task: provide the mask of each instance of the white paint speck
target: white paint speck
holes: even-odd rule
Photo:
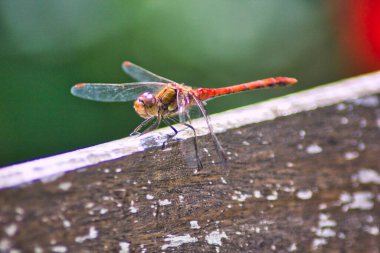
[[[220,232],[218,228],[217,230],[213,231],[209,234],[205,236],[205,238],[208,244],[213,245],[217,245],[222,246],[222,240],[223,238],[228,239],[228,238],[225,232],[224,231]]]
[[[322,246],[327,244],[327,240],[324,238],[316,238],[314,239],[313,239],[311,248],[313,249],[311,250],[316,250]]]
[[[246,146],[249,146],[251,144],[249,142],[245,141],[243,141],[242,144]]]
[[[222,177],[220,178],[222,183],[225,184],[227,184],[227,181],[223,178],[225,177]]]
[[[164,206],[172,204],[172,202],[167,199],[163,199],[165,200],[159,200],[158,202],[160,206]]]
[[[359,153],[355,151],[348,151],[350,152],[346,152],[344,155],[344,158],[347,160],[353,160],[359,157]]]
[[[327,208],[327,204],[326,203],[323,203],[319,204],[319,208],[318,206],[319,210],[325,210]]]
[[[342,111],[346,109],[346,105],[341,103],[337,105],[336,108],[338,111]]]
[[[177,247],[183,244],[188,243],[193,243],[198,241],[198,239],[194,237],[192,237],[188,234],[184,234],[186,235],[180,236],[168,235],[167,238],[166,238],[163,240],[170,243],[162,245],[161,249],[164,250],[165,250],[170,247]]]
[[[105,201],[109,201],[114,199],[113,198],[109,196],[104,196],[101,198]]]
[[[132,200],[130,204],[130,205],[129,209],[131,213],[137,213],[138,209],[138,208],[134,206],[134,201]]]
[[[330,218],[330,214],[320,213],[319,216],[318,225],[317,227],[313,227],[312,230],[318,238],[314,238],[312,245],[312,249],[317,249],[320,245],[324,245],[328,242],[324,239],[326,238],[335,237],[337,233],[334,229],[337,225],[336,221]]]
[[[93,202],[89,202],[85,204],[85,208],[89,209],[90,208],[94,207],[95,204]]]
[[[263,196],[259,190],[254,190],[254,192],[253,193],[255,198],[262,198]]]
[[[271,195],[267,195],[266,198],[267,200],[272,201],[279,199],[278,198],[278,192],[276,191],[272,191],[272,194]]]
[[[315,144],[313,144],[309,145],[306,149],[306,152],[309,154],[316,154],[321,153],[323,149],[319,145]]]
[[[279,188],[285,192],[290,192],[291,193],[296,191],[295,187],[293,186],[283,186]]]
[[[129,253],[130,251],[130,243],[129,243],[125,241],[121,241],[123,242],[119,242],[119,246],[120,248],[119,253]]]
[[[102,215],[107,213],[108,211],[109,210],[105,208],[101,208],[103,209],[100,209],[99,213]]]
[[[363,184],[368,184],[372,183],[376,184],[380,184],[380,176],[378,172],[374,170],[370,169],[362,168],[364,169],[359,170],[358,173],[353,175],[352,178],[353,181],[356,181]]]
[[[319,217],[318,226],[323,228],[326,227],[335,227],[336,225],[336,221],[332,219],[330,219],[330,215],[321,213],[320,215],[319,213]]]
[[[360,120],[359,124],[361,128],[365,128],[368,124],[366,119],[364,118]]]
[[[343,117],[340,119],[340,123],[343,125],[345,125],[349,123],[349,121],[347,117]]]
[[[154,196],[149,194],[147,194],[146,197],[147,200],[151,200],[154,199]]]
[[[236,200],[240,202],[244,202],[246,199],[252,197],[252,195],[243,193],[239,191],[234,191],[234,195],[231,196],[232,200]]]
[[[15,211],[17,214],[22,216],[22,214],[23,216],[25,212],[23,208],[19,207],[17,207],[16,206]]]
[[[311,198],[313,194],[314,193],[310,190],[306,190],[308,189],[304,190],[299,190],[296,194],[297,198],[304,200],[307,200]]]
[[[190,228],[193,229],[200,229],[200,227],[197,220],[193,220],[191,221],[190,222]]]
[[[287,248],[288,252],[293,252],[297,250],[297,246],[296,243],[292,243],[288,248],[288,250]]]
[[[63,182],[59,184],[58,188],[63,191],[67,191],[71,188],[72,184],[71,182]]]
[[[304,130],[300,130],[299,133],[300,138],[303,139],[304,139],[305,135],[306,135],[306,131]]]
[[[18,229],[17,225],[14,223],[13,223],[9,225],[4,228],[4,231],[7,235],[11,237],[15,235]]]
[[[63,253],[67,252],[67,247],[62,245],[56,245],[57,246],[53,246],[51,249],[52,252],[59,253]]]
[[[374,222],[374,217],[372,215],[368,215],[367,217],[366,215],[366,222],[370,223]]]
[[[366,232],[370,234],[375,236],[379,235],[379,228],[376,226],[365,226],[364,225],[363,230]]]
[[[9,252],[7,251],[11,248],[11,244],[10,240],[3,238],[5,239],[1,239],[0,242],[0,252]]]
[[[346,235],[344,233],[340,232],[338,234],[338,238],[343,239],[347,238],[346,237]]]
[[[115,171],[115,173],[119,173],[123,171],[122,170],[121,168],[116,168]]]
[[[290,168],[294,167],[294,163],[290,162],[287,162],[286,165],[286,167]]]
[[[352,201],[352,198],[350,194],[346,192],[342,192],[339,198],[339,199],[341,203],[348,203]]]
[[[361,142],[359,142],[358,145],[358,150],[362,151],[366,149],[366,147],[365,143]]]
[[[36,245],[35,247],[34,245],[34,253],[43,253],[44,252],[43,248],[39,247],[41,246]]]
[[[84,241],[89,240],[96,239],[98,235],[98,232],[94,226],[91,226],[89,230],[89,233],[83,236],[79,236],[75,237],[75,242],[79,243],[83,243]]]
[[[373,200],[374,196],[373,193],[369,192],[363,192],[357,192],[353,193],[350,203],[343,205],[342,210],[345,211],[352,209],[368,210],[372,209],[374,205]]]
[[[71,222],[67,220],[63,220],[63,224],[64,228],[68,228],[71,227]]]
[[[336,236],[336,232],[333,229],[329,228],[319,228],[317,229],[315,234],[319,237],[334,237]]]

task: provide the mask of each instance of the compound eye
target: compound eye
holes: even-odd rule
[[[152,93],[146,92],[139,96],[138,101],[146,106],[150,106],[155,105],[156,101],[156,100],[155,96]]]

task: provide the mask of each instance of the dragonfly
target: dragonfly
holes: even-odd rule
[[[151,131],[159,127],[162,122],[169,126],[174,131],[173,135],[168,136],[168,140],[172,139],[179,131],[172,125],[175,123],[180,123],[192,130],[194,134],[194,141],[197,164],[201,169],[202,164],[199,158],[197,145],[196,132],[194,128],[191,124],[190,109],[195,108],[199,110],[205,121],[214,144],[221,160],[226,161],[225,153],[219,141],[214,132],[205,108],[205,102],[216,97],[255,89],[276,87],[293,85],[298,81],[294,78],[286,77],[275,77],[218,88],[194,88],[157,75],[129,61],[122,62],[122,69],[130,76],[138,82],[116,84],[100,83],[85,83],[77,84],[71,88],[71,93],[75,96],[85,99],[104,102],[119,102],[134,101],[134,108],[137,114],[144,119],[142,123],[134,129],[131,135],[140,135]]]

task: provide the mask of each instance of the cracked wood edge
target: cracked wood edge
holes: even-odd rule
[[[375,94],[380,92],[380,71],[355,77],[332,83],[267,101],[227,111],[210,116],[215,133],[223,133],[230,129],[237,128],[246,125],[271,120],[277,118],[332,105],[345,101]],[[14,187],[31,183],[36,180],[48,181],[53,180],[68,172],[84,167],[130,155],[137,152],[141,152],[148,148],[160,146],[166,139],[167,134],[172,131],[168,128],[163,128],[144,135],[139,137],[128,137],[102,144],[62,154],[1,168],[0,171],[0,189]],[[207,134],[207,128],[202,120],[198,119],[192,123],[197,130],[197,134],[201,136]],[[175,137],[181,140],[194,137],[189,131],[183,131]],[[302,79],[299,84],[302,85]]]

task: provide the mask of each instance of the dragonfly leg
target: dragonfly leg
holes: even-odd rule
[[[202,101],[201,101],[194,95],[192,95],[193,98],[196,103],[202,114],[204,119],[205,119],[211,136],[215,146],[216,146],[216,150],[219,156],[221,162],[224,164],[227,162],[228,158],[226,154],[214,132],[209,120],[206,110],[203,105]]]
[[[158,128],[160,124],[162,119],[161,115],[158,115],[156,121],[150,126],[141,133],[144,134],[149,132]]]
[[[170,140],[174,138],[178,133],[178,130],[172,126],[168,120],[164,118],[162,118],[162,121],[174,131],[174,134],[170,135],[171,134],[167,135],[167,140],[163,143],[162,148],[163,149],[165,149],[167,144],[168,144]]]
[[[146,126],[150,123],[151,123],[152,120],[154,120],[154,117],[150,117],[152,118],[148,118],[143,121],[140,125],[136,127],[132,133],[131,132],[130,136],[139,135],[143,134],[140,132],[139,132],[142,128]]]
[[[193,126],[184,122],[182,123],[177,120],[174,118],[170,118],[173,122],[182,124],[183,125],[189,128],[193,131],[194,137],[194,146],[195,152],[197,163],[197,165],[199,169],[203,168],[203,165],[200,159],[199,154],[197,142],[197,138],[196,131]],[[186,117],[187,116],[190,123],[191,121],[191,119],[189,115],[187,113]],[[175,136],[174,134],[173,138]]]
[[[186,126],[192,130],[194,135],[194,145],[196,157],[197,163],[199,169],[203,168],[203,165],[199,157],[199,154],[197,142],[197,137],[196,132],[193,126],[189,124],[185,123],[181,123]]]

